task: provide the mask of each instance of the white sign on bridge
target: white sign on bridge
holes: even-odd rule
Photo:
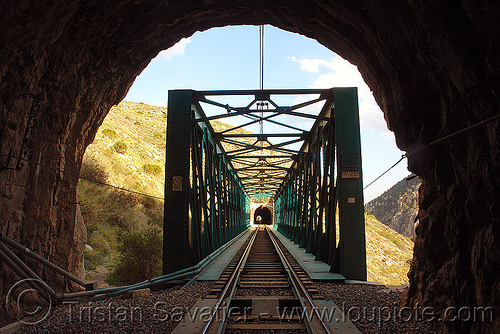
[[[172,186],[172,191],[174,191],[178,192],[182,191],[182,176],[175,176],[173,177]]]

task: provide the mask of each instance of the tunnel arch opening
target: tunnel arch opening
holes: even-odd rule
[[[384,5],[364,0],[354,5],[348,1],[320,2],[306,0],[301,2],[267,1],[260,8],[257,1],[221,1],[180,3],[124,1],[118,7],[102,1],[88,6],[81,1],[64,2],[59,0],[51,7],[33,2],[34,10],[27,13],[22,5],[11,6],[1,24],[10,47],[0,50],[1,62],[10,70],[2,89],[1,113],[7,135],[3,139],[1,153],[18,152],[35,161],[64,161],[64,169],[78,172],[85,147],[91,142],[107,110],[122,99],[135,78],[156,54],[182,38],[211,27],[239,24],[259,24],[261,19],[280,28],[309,36],[357,65],[385,113],[390,129],[395,131],[400,148],[414,148],[433,141],[437,135],[449,133],[473,124],[498,109],[498,83],[495,64],[499,61],[496,21],[497,9],[490,4],[467,5],[460,2],[394,2]],[[497,171],[481,172],[498,163],[498,134],[494,128],[487,128],[472,145],[472,135],[461,136],[460,141],[411,156],[409,163],[413,172],[425,177],[420,200],[422,206],[415,255],[410,274],[412,280],[408,300],[435,302],[439,308],[477,300],[494,304],[492,291],[499,280],[491,280],[496,270],[496,244],[489,241],[500,235],[492,223],[497,221],[495,188]],[[74,177],[53,178],[53,172],[30,164],[23,173],[5,174],[5,194],[21,183],[27,185],[15,195],[2,198],[8,228],[17,239],[31,240],[30,248],[40,247],[46,255],[62,261],[70,270],[80,271],[76,260],[81,259],[85,245],[84,237],[74,242],[76,189]],[[50,193],[67,195],[71,200],[42,202],[39,212],[29,208],[33,199]],[[28,142],[21,136],[33,115],[36,122]],[[69,233],[51,234],[52,216],[65,223],[57,228]],[[439,271],[444,269],[449,273],[444,281]],[[42,227],[36,237],[32,234],[38,224]],[[455,294],[456,299],[444,298],[447,293]],[[478,210],[482,215],[470,214]],[[17,210],[30,214],[20,215]]]
[[[388,130],[382,111],[377,104],[369,87],[364,81],[357,67],[314,39],[293,32],[287,31],[273,25],[267,25],[266,49],[269,53],[266,57],[266,76],[275,87],[286,86],[292,78],[295,85],[289,88],[305,88],[306,82],[301,75],[307,73],[314,86],[318,84],[323,88],[351,86],[358,87],[361,121],[363,160],[365,166],[376,165],[378,168],[363,168],[364,180],[374,180],[381,169],[385,167],[380,161],[381,147],[387,161],[397,161],[403,153],[397,146],[392,133]],[[212,28],[197,32],[188,38],[184,38],[170,49],[164,50],[150,62],[147,68],[139,75],[124,100],[153,104],[157,101],[166,100],[164,86],[175,88],[175,79],[182,82],[191,81],[202,87],[213,87],[218,90],[229,89],[238,89],[252,83],[253,76],[249,72],[257,71],[257,59],[246,55],[253,52],[257,57],[258,49],[256,43],[258,28],[250,25],[237,25]],[[381,194],[385,190],[408,175],[405,164],[398,164],[388,177],[367,188],[364,193],[367,202]],[[209,57],[195,57],[212,38],[220,47],[212,51]],[[308,52],[296,51],[293,42],[307,45]],[[281,66],[275,66],[276,63],[286,63],[287,76],[280,75]],[[275,54],[287,55],[286,59],[278,62]],[[223,99],[211,98],[226,105],[228,99],[226,95]],[[163,84],[157,85],[157,73],[161,73]],[[242,128],[253,132],[258,132],[258,123],[252,128]],[[203,105],[208,116],[213,116],[207,112],[213,106]],[[214,78],[210,73],[216,68],[219,75]],[[241,116],[238,125],[247,120]],[[141,100],[141,95],[147,97],[148,101]],[[172,67],[174,68],[172,75],[168,74]],[[300,142],[294,147],[300,149]],[[272,44],[279,40],[278,46]],[[241,68],[241,64],[245,64],[245,69]],[[282,127],[278,131],[286,132]],[[284,120],[278,116],[276,120]],[[236,100],[229,99],[230,103]]]
[[[341,56],[357,65],[363,77],[368,85],[374,92],[378,103],[385,112],[387,121],[391,130],[395,131],[399,137],[398,144],[403,148],[411,143],[415,140],[410,133],[421,125],[425,121],[419,120],[411,120],[411,116],[402,121],[395,118],[398,109],[408,113],[417,109],[409,105],[411,101],[417,99],[415,95],[407,102],[402,101],[408,95],[403,91],[408,89],[404,83],[399,82],[395,77],[399,77],[398,71],[392,66],[397,67],[397,64],[387,64],[385,57],[389,59],[393,57],[385,50],[381,50],[376,47],[370,50],[362,50],[352,46],[351,41],[344,39],[343,32],[339,33],[340,37],[338,40],[337,32],[332,33],[334,36],[328,36],[333,39],[328,42],[328,37],[324,38],[318,31],[322,31],[323,28],[313,28],[314,32],[304,30],[300,27],[286,27],[280,24],[275,24],[276,27],[295,32],[301,32],[316,40]],[[420,78],[416,72],[417,81],[413,84],[423,87],[418,93],[423,99],[428,106],[419,105],[419,108],[431,110],[434,109],[432,105],[435,101],[432,94],[425,88],[425,80],[418,82]],[[253,223],[260,216],[258,212],[255,212]],[[357,37],[361,39],[365,37],[362,32]]]
[[[351,40],[343,29],[344,20],[338,27],[334,25],[330,31],[326,31],[320,24],[314,23],[309,27],[293,19],[289,22],[283,23],[277,13],[268,23],[284,30],[301,33],[316,40],[349,61],[357,65],[369,87],[373,90],[377,100],[384,111],[391,130],[395,131],[398,136],[398,143],[400,147],[410,146],[415,140],[412,133],[419,133],[417,129],[430,118],[420,113],[418,109],[423,110],[435,110],[435,104],[434,94],[427,89],[427,82],[418,75],[419,70],[416,66],[413,85],[421,87],[418,93],[410,97],[408,93],[414,88],[406,87],[406,83],[398,81],[401,76],[398,63],[393,61],[399,57],[390,53],[390,49],[406,49],[401,44],[393,48],[385,47],[380,48],[367,41],[372,37],[368,33],[356,30],[351,32],[356,36]],[[293,4],[285,16],[294,15],[298,18],[300,11]],[[426,141],[423,137],[433,132],[432,126],[428,126],[426,131],[419,140]],[[408,115],[404,120],[397,119],[398,110]],[[416,108],[410,105],[415,100],[424,101]],[[171,41],[172,45],[182,37],[190,36],[185,33],[175,40]],[[200,30],[205,30],[215,26],[210,24]],[[416,112],[416,116],[412,119],[409,113]],[[247,23],[253,19],[244,19],[242,23]],[[347,22],[346,26],[351,26],[353,22]],[[403,26],[400,31],[406,31]],[[226,21],[221,25],[227,25]],[[402,101],[408,97],[408,101]],[[187,27],[188,32],[191,27]],[[405,45],[410,49],[410,45]]]
[[[254,216],[253,224],[257,224],[272,225],[273,223],[273,215],[270,209],[262,205],[255,209],[253,216]]]
[[[273,212],[272,214],[273,209],[269,210],[269,208],[260,206],[261,207],[254,211],[253,218],[253,219],[249,221],[255,225],[260,224],[269,225],[273,225],[274,223],[274,217]]]

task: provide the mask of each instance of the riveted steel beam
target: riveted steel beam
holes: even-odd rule
[[[366,280],[366,259],[359,136],[359,117],[356,88],[334,88],[321,90],[175,91],[169,99],[167,156],[171,152],[176,158],[167,158],[166,199],[177,198],[165,202],[166,215],[179,213],[178,218],[165,218],[165,229],[180,223],[179,231],[164,233],[171,242],[175,236],[183,238],[171,251],[183,252],[194,260],[202,258],[241,228],[248,220],[249,199],[256,201],[274,201],[275,221],[279,230],[321,260],[331,264],[331,269],[351,279]],[[245,127],[265,122],[297,131],[296,133],[264,132],[257,134],[239,131]],[[301,95],[320,95],[306,102],[294,105],[280,106],[273,99],[275,95]],[[242,106],[234,106],[211,100],[207,97],[228,95],[252,96],[252,102]],[[250,120],[217,132],[212,127],[213,121],[236,116],[246,117]],[[279,116],[307,118],[314,120],[312,128],[307,131],[275,118]],[[221,110],[220,114],[207,116],[202,107],[205,103]],[[305,109],[317,103],[322,103],[319,115]],[[175,176],[181,177],[182,190],[177,189]],[[283,142],[271,142],[272,138],[286,138]],[[171,142],[182,138],[184,142],[179,145]],[[184,138],[186,131],[190,134],[188,141]],[[186,212],[186,193],[189,199]],[[184,193],[184,184],[190,189]],[[336,219],[338,206],[340,219]],[[340,241],[336,236],[339,227]],[[164,259],[164,264],[172,260]]]
[[[334,93],[337,147],[337,158],[339,165],[337,177],[338,185],[339,220],[340,232],[340,273],[349,279],[366,280],[366,251],[362,173],[359,119],[359,110],[357,94],[357,88],[336,88]]]

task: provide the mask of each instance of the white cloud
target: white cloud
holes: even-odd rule
[[[189,38],[182,38],[181,40],[174,45],[168,49],[160,52],[155,59],[159,59],[168,60],[175,56],[182,55],[185,53],[186,46],[191,43],[191,39]]]
[[[322,107],[324,106],[324,102],[322,101],[323,102],[319,102],[297,109],[296,111],[303,113],[314,115],[318,115],[321,111]],[[293,103],[293,105],[297,105],[306,102],[314,100],[318,98],[319,98],[319,94],[315,95],[308,94],[310,95],[300,95],[296,97]],[[311,122],[311,127],[313,123],[314,122]]]
[[[395,138],[394,133],[388,130],[386,132],[382,133],[382,138],[394,141],[395,143]]]
[[[337,55],[330,59],[299,59],[295,57],[287,57],[288,60],[299,63],[302,70],[311,73],[319,73],[319,75],[309,87],[314,88],[349,87],[358,87],[358,93],[360,112],[360,119],[361,127],[366,130],[379,132],[382,137],[387,138],[393,138],[392,134],[388,129],[382,113],[374,98],[370,89],[365,83],[357,68],[346,60]]]
[[[294,62],[298,62],[300,65],[301,70],[303,70],[309,73],[316,73],[320,71],[320,67],[323,66],[332,69],[333,65],[331,61],[323,59],[299,59],[295,57],[291,56],[293,57],[287,57],[287,59]]]

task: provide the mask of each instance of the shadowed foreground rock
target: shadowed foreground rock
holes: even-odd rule
[[[118,1],[55,0],[49,3],[38,1],[2,1],[0,5],[0,164],[0,231],[71,271],[81,275],[85,233],[76,206],[76,176],[54,172],[54,167],[78,175],[85,148],[91,141],[110,107],[122,99],[135,78],[158,52],[199,30],[232,24],[254,24],[259,22],[259,1]],[[380,5],[372,1],[269,1],[264,2],[264,21],[278,27],[312,37],[357,65],[384,112],[389,128],[395,132],[399,147],[410,152],[434,140],[499,113],[500,67],[500,10],[496,2],[398,1]],[[410,169],[422,177],[423,181],[420,191],[420,208],[414,259],[409,273],[411,286],[404,302],[425,304],[440,310],[450,307],[493,306],[499,315],[500,278],[499,203],[500,148],[499,121],[494,121],[409,156]],[[453,321],[450,329],[480,333],[500,331],[500,319],[496,317],[493,323]],[[2,266],[0,290],[6,291],[14,277]],[[50,273],[42,272],[43,276],[62,289],[65,282],[55,281]],[[9,154],[23,157],[30,162],[5,157]]]

